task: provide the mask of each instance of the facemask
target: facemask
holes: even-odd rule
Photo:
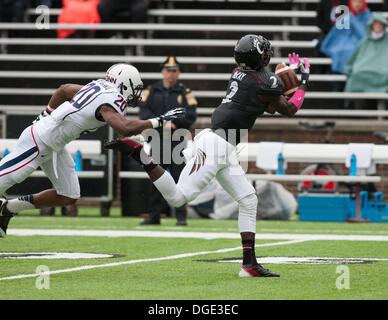
[[[378,32],[371,31],[371,39],[376,40],[380,39],[384,36],[385,32],[386,31]]]

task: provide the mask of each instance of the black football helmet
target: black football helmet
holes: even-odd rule
[[[273,54],[273,50],[270,43],[267,39],[260,35],[249,34],[242,37],[237,43],[234,50],[234,55],[236,63],[241,67],[245,69],[251,69],[256,70],[264,67],[268,65]]]

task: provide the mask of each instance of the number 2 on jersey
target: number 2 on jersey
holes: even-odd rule
[[[222,103],[226,103],[231,102],[231,98],[237,93],[238,89],[238,85],[237,81],[233,81],[230,86],[230,91],[222,101]]]

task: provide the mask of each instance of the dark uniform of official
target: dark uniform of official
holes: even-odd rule
[[[186,117],[171,121],[175,124],[176,129],[168,130],[161,128],[157,129],[160,134],[160,144],[158,145],[158,141],[150,141],[151,147],[151,153],[154,159],[165,169],[169,171],[176,182],[178,181],[181,172],[185,164],[184,162],[177,164],[172,161],[172,151],[181,141],[172,141],[171,136],[175,130],[183,128],[188,130],[196,120],[196,110],[197,102],[190,89],[178,82],[170,88],[164,88],[163,81],[159,81],[150,86],[144,91],[139,113],[140,119],[148,119],[157,117],[174,108],[183,106],[186,110]],[[152,223],[160,223],[160,213],[169,211],[169,207],[167,203],[156,188],[152,185],[152,192],[150,196],[149,207],[150,218],[147,220]],[[177,218],[178,224],[185,224],[186,218],[186,206],[174,209]],[[164,150],[163,141],[171,141],[171,146],[171,149]],[[160,150],[160,154],[155,154],[155,150]],[[167,162],[162,160],[167,158]]]

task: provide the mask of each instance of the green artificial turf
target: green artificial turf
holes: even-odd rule
[[[36,288],[37,277],[0,281],[0,299],[183,299],[252,300],[275,299],[388,299],[388,261],[357,264],[348,264],[350,289],[338,289],[335,284],[338,277],[337,264],[268,264],[264,266],[281,274],[281,278],[238,278],[239,263],[202,261],[241,257],[240,239],[211,239],[131,237],[111,238],[107,237],[53,236],[9,236],[0,240],[0,252],[72,252],[103,253],[119,255],[113,258],[93,259],[16,260],[0,258],[0,278],[23,274],[33,274],[40,265],[46,266],[52,271],[77,267],[172,256],[180,254],[214,251],[227,248],[238,248],[232,252],[200,254],[194,256],[162,261],[140,261],[130,264],[62,273],[50,275],[50,289],[40,289]],[[188,227],[176,227],[174,219],[163,219],[161,226],[139,226],[140,218],[120,218],[117,208],[109,218],[98,217],[98,209],[80,208],[80,217],[37,217],[35,212],[16,217],[11,221],[10,229],[65,229],[88,230],[122,230],[184,232],[213,232],[238,233],[237,221],[229,220],[222,221],[190,219]],[[283,242],[285,240],[257,240],[257,256],[297,257],[388,258],[388,241],[309,241],[275,246],[259,247],[263,244]],[[257,221],[258,234],[270,233],[295,234],[388,235],[388,224],[309,223],[294,221]]]

